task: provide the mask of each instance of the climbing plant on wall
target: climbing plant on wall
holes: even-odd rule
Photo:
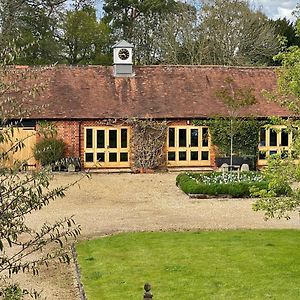
[[[267,123],[267,121],[263,121],[257,120],[253,118],[244,119],[240,122],[238,131],[236,131],[234,136],[233,151],[234,154],[240,156],[256,156],[259,138],[259,128]],[[217,156],[222,157],[229,157],[231,152],[231,145],[230,141],[231,137],[231,122],[230,118],[217,117],[209,120],[194,120],[193,124],[197,126],[201,126],[205,125],[209,127],[209,131],[212,143],[216,146],[216,151]]]
[[[131,143],[133,166],[134,170],[154,169],[165,164],[166,160],[164,150],[164,146],[166,141],[167,131],[167,121],[157,121],[149,119],[147,120],[141,120],[135,119],[127,121],[132,127]]]

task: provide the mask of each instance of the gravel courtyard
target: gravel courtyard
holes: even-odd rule
[[[175,186],[176,173],[165,173],[163,174],[93,174],[91,179],[85,178],[80,182],[79,186],[74,186],[67,192],[67,196],[52,203],[44,209],[31,215],[28,220],[31,226],[38,227],[43,221],[52,222],[65,216],[74,215],[75,219],[82,227],[81,239],[85,239],[123,231],[185,230],[208,229],[262,228],[293,228],[300,229],[300,220],[297,214],[292,216],[291,220],[274,220],[264,221],[263,214],[252,211],[251,206],[253,201],[248,199],[236,200],[221,199],[207,200],[191,200]],[[40,276],[33,278],[27,275],[22,275],[22,282],[32,282],[46,293],[48,299],[57,299],[68,300],[79,299],[76,284],[73,265],[57,265],[41,271]],[[68,184],[78,178],[79,174],[60,174],[55,176],[53,186]]]

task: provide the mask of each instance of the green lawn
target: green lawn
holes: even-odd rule
[[[142,288],[145,282],[149,281],[153,287],[152,291],[156,300],[169,300],[222,299],[230,300],[239,299],[263,299],[293,300],[300,299],[300,232],[296,230],[246,230],[244,231],[224,231],[178,232],[137,233],[121,234],[90,241],[80,242],[77,246],[78,256],[82,278],[86,293],[89,300],[122,299],[142,299]]]

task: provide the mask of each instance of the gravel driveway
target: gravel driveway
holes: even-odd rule
[[[28,220],[31,226],[37,227],[44,221],[51,222],[65,216],[74,215],[76,220],[82,227],[82,239],[123,231],[182,230],[213,229],[258,228],[300,228],[300,218],[295,214],[290,221],[276,220],[264,221],[262,213],[252,212],[251,205],[253,201],[248,199],[238,200],[226,200],[222,199],[206,200],[191,200],[175,186],[176,173],[168,173],[164,174],[93,174],[91,179],[86,178],[81,181],[79,186],[72,187],[65,198],[52,203],[44,209],[31,215]],[[42,270],[40,276],[33,279],[28,275],[22,275],[21,281],[28,283],[34,281],[34,285],[44,290],[44,294],[48,295],[47,299],[53,299],[68,300],[79,299],[77,292],[73,266],[56,265],[46,270]],[[53,184],[58,185],[70,183],[77,178],[79,174],[60,174],[55,176]]]

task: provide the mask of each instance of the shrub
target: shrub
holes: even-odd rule
[[[42,165],[48,165],[57,161],[61,160],[64,156],[65,149],[66,147],[65,143],[61,140],[58,140],[54,138],[47,138],[42,140],[37,143],[34,149],[34,156],[36,160],[40,161]]]
[[[4,297],[1,299],[6,300],[22,300],[23,298],[23,292],[21,288],[17,284],[13,284],[6,287],[1,290],[0,291],[0,296]]]
[[[253,189],[258,191],[263,190],[269,190],[269,182],[264,179],[261,175],[253,172],[248,172],[241,175],[240,181],[234,181],[235,176],[237,176],[236,173],[227,173],[225,176],[225,183],[219,181],[220,173],[213,172],[209,174],[182,173],[177,176],[176,181],[177,185],[187,194],[203,194],[216,196],[219,195],[229,195],[235,198],[250,197]],[[289,190],[288,188],[282,186],[277,192],[276,196],[283,195],[287,195]]]

